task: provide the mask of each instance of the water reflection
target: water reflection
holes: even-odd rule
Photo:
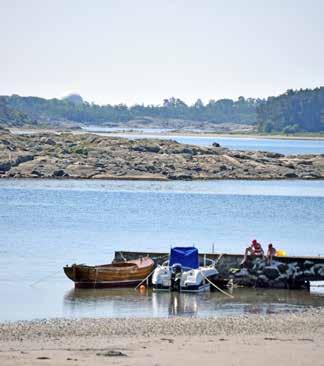
[[[183,293],[155,292],[148,290],[139,292],[132,289],[96,290],[73,289],[64,296],[64,317],[82,317],[86,316],[97,317],[137,317],[200,316],[218,316],[248,314],[268,314],[300,311],[311,306],[324,306],[324,297],[305,291],[269,290],[253,289],[236,289],[234,293],[235,299],[230,299],[217,292],[199,294]]]
[[[198,312],[198,305],[199,295],[195,294],[184,293],[170,292],[152,292],[152,307],[155,315],[157,315],[163,312],[167,309],[169,316],[195,316]]]

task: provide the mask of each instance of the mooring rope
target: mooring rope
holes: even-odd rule
[[[41,282],[46,279],[50,278],[58,274],[59,272],[60,274],[62,270],[60,268],[60,270],[50,274],[36,281],[29,285],[32,287],[37,284]]]
[[[154,273],[155,269],[153,269],[151,273],[138,284],[134,289],[134,290],[138,290],[136,289],[143,283]]]
[[[221,253],[217,259],[215,263],[215,265],[217,265],[223,256],[223,253]]]
[[[221,288],[216,285],[205,276],[202,272],[201,270],[200,272],[201,274],[205,280],[206,280],[219,291],[225,295],[233,299],[234,299],[234,296],[221,289]]]

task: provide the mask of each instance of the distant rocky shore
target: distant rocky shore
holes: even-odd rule
[[[124,138],[101,136],[93,134],[51,133],[42,133],[30,135],[15,135],[6,130],[0,130],[0,178],[66,178],[97,179],[136,179],[159,180],[237,179],[324,179],[324,155],[307,155],[287,156],[271,152],[252,152],[231,150],[222,147],[216,143],[209,147],[181,144],[174,141],[153,139],[129,140]]]

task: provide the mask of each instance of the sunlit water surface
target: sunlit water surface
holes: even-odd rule
[[[89,132],[93,132],[109,136],[114,136],[125,137],[131,139],[151,138],[162,139],[167,139],[174,140],[180,143],[204,146],[209,146],[216,142],[227,148],[236,150],[259,151],[265,151],[276,152],[287,155],[306,154],[324,154],[324,140],[314,140],[304,139],[306,140],[258,138],[248,137],[236,137],[218,136],[212,137],[199,134],[195,135],[176,134],[170,134],[168,129],[132,129],[133,133],[122,132],[124,133],[117,133],[121,129],[111,128],[106,128],[93,126],[84,129]]]
[[[171,245],[195,245],[202,251],[210,251],[214,244],[215,251],[233,253],[242,252],[246,245],[256,237],[264,246],[270,241],[291,255],[324,255],[324,181],[284,181],[260,182],[238,181],[174,182],[94,181],[66,180],[0,180],[0,321],[52,317],[77,317],[90,316],[101,317],[124,316],[217,316],[257,312],[265,313],[287,311],[298,311],[306,307],[322,305],[324,300],[319,289],[314,293],[305,292],[243,289],[234,290],[235,300],[231,300],[218,293],[197,295],[189,294],[153,294],[149,291],[141,293],[130,290],[73,290],[73,283],[64,276],[62,268],[65,264],[75,262],[92,264],[105,263],[111,260],[115,250],[168,251]]]

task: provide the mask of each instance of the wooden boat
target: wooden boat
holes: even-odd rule
[[[148,257],[140,257],[139,259],[102,265],[94,266],[80,265],[74,264],[70,266],[66,266],[63,268],[66,276],[74,282],[76,288],[99,288],[122,287],[129,287],[136,286],[150,274],[154,266],[154,261]]]

